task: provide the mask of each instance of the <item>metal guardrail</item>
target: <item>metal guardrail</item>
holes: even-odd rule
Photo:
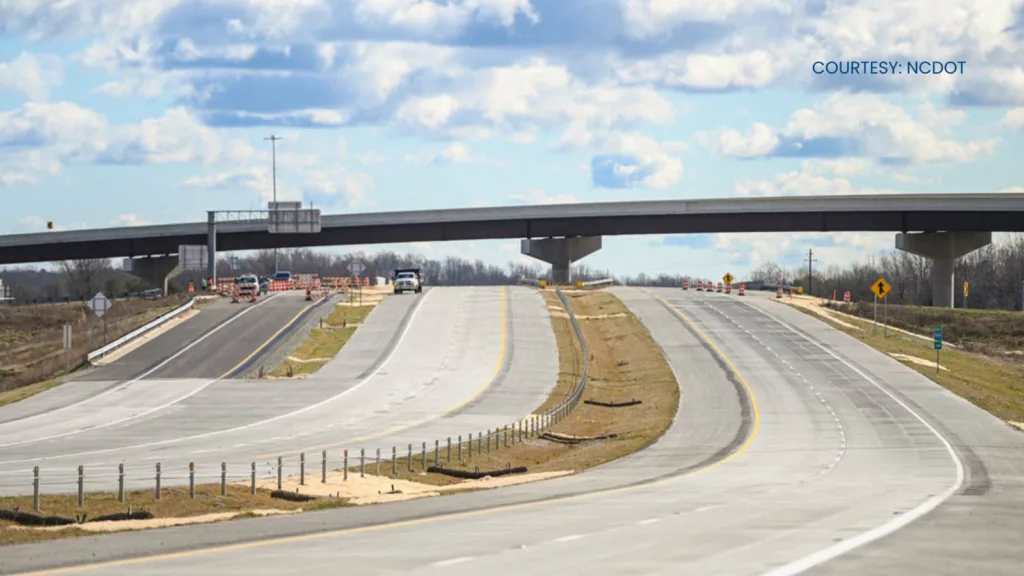
[[[176,317],[194,306],[197,299],[193,297],[190,301],[176,309],[163,315],[156,319],[122,337],[86,355],[86,361],[89,362],[101,357],[127,343],[131,340],[151,330]]]
[[[588,281],[585,281],[581,284],[585,287],[611,285],[616,281],[612,278],[603,278],[605,279],[600,279]]]
[[[552,423],[556,423],[570,413],[580,401],[585,390],[588,376],[589,360],[589,353],[579,324],[565,295],[560,289],[556,288],[556,292],[566,311],[582,352],[583,364],[582,374],[576,387],[566,400],[545,412],[543,416],[551,419]]]

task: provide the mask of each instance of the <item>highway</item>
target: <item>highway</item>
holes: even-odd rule
[[[47,490],[73,491],[78,464],[86,465],[89,490],[115,488],[117,465],[124,462],[129,488],[151,487],[154,463],[162,462],[165,485],[186,483],[187,462],[195,461],[202,481],[219,478],[220,462],[230,462],[233,478],[247,479],[251,460],[264,468],[284,455],[292,471],[297,467],[296,453],[331,449],[338,458],[342,448],[381,448],[443,438],[512,422],[542,403],[557,378],[557,357],[553,334],[543,299],[531,289],[517,288],[431,288],[421,295],[390,296],[378,305],[338,355],[315,376],[296,380],[253,380],[200,377],[199,364],[178,359],[188,378],[143,380],[132,385],[147,387],[147,400],[128,408],[115,392],[54,414],[36,417],[47,426],[22,426],[23,422],[9,422],[9,430],[0,429],[0,493],[24,493],[30,485],[32,465],[40,465]],[[231,325],[219,333],[226,336],[237,329]],[[214,370],[231,370],[228,360]],[[199,358],[216,358],[208,349]]]
[[[664,350],[681,386],[681,405],[676,421],[661,440],[640,453],[575,476],[511,488],[384,505],[194,527],[75,539],[62,542],[59,558],[45,544],[5,548],[0,570],[6,572],[100,562],[96,566],[50,573],[234,574],[344,569],[362,573],[469,574],[474,573],[717,574],[824,574],[953,573],[1016,574],[1024,555],[1014,536],[1024,532],[1020,511],[1024,438],[1001,422],[902,365],[807,316],[755,294],[746,298],[663,289],[615,288],[616,292],[641,319]]]

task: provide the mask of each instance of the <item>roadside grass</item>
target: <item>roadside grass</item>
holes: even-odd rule
[[[441,439],[440,465],[445,468],[470,471],[486,471],[524,466],[532,473],[572,470],[579,471],[613,461],[649,446],[669,428],[677,411],[679,399],[679,386],[661,350],[642,323],[611,293],[600,291],[566,293],[575,316],[593,318],[579,321],[590,353],[589,378],[583,399],[614,403],[636,399],[643,402],[639,405],[611,408],[581,403],[551,430],[557,434],[581,437],[615,434],[615,438],[573,444],[563,444],[539,438],[517,438],[506,449],[503,430],[495,431],[494,440],[488,443],[489,431],[484,429],[484,443],[478,443],[478,430],[467,430],[463,437],[462,461],[458,461],[454,439],[451,462],[447,461],[445,439]],[[554,290],[541,290],[550,310],[559,352],[559,379],[549,398],[537,409],[538,413],[563,401],[579,380],[583,360],[570,323]],[[422,468],[422,446],[414,446],[413,472],[409,474],[407,457],[399,458],[395,477],[433,485],[453,484],[462,481],[446,475],[424,472]],[[433,445],[427,451],[427,466],[434,464]],[[466,439],[471,431],[474,435],[472,454]],[[391,475],[390,457],[381,470]]]
[[[52,379],[64,372],[64,354],[62,339],[63,324],[72,324],[73,345],[69,353],[72,370],[80,365],[86,353],[103,345],[103,321],[95,317],[85,302],[42,304],[0,308],[0,392],[13,390]],[[166,298],[153,300],[139,299],[115,301],[106,316],[108,341],[112,341],[177,308],[188,300],[186,295],[176,294]]]
[[[373,305],[359,306],[337,305],[320,327],[312,329],[305,339],[289,356],[286,360],[270,372],[270,376],[278,378],[313,374],[335,357],[374,307]]]
[[[0,392],[0,407],[15,403],[50,389],[60,384],[60,380],[55,379],[19,387],[5,392]]]
[[[996,356],[1003,356],[1024,350],[1024,314],[1019,311],[961,309],[898,305],[888,305],[888,322],[892,326],[931,337],[935,325],[942,325],[944,338],[948,341],[969,350]],[[825,307],[871,321],[874,314],[874,302],[827,302]],[[879,321],[881,321],[883,308],[879,305]]]
[[[939,359],[940,366],[947,369],[936,372],[935,363],[936,356],[932,342],[923,340],[891,330],[886,338],[882,325],[878,327],[877,334],[872,334],[872,322],[845,317],[841,321],[858,327],[852,329],[802,306],[790,306],[825,323],[888,355],[902,355],[919,359],[919,363],[896,357],[903,364],[914,369],[942,386],[1003,420],[1024,422],[1024,366],[1005,357],[999,358],[966,349],[952,349],[947,347],[942,350]],[[949,318],[954,316],[937,311],[933,314],[921,314],[927,318]],[[892,320],[892,307],[890,307],[890,323]]]
[[[164,487],[159,501],[155,500],[153,489],[126,491],[126,503],[118,502],[116,492],[86,492],[85,507],[78,508],[76,495],[40,495],[40,514],[73,518],[86,513],[86,521],[103,515],[127,512],[130,506],[132,511],[149,511],[156,519],[187,518],[212,514],[237,513],[223,520],[257,517],[259,510],[299,511],[321,510],[349,505],[344,499],[321,499],[304,502],[295,502],[271,497],[268,490],[258,489],[255,496],[251,495],[248,487],[228,483],[226,496],[220,496],[220,484],[204,484],[196,486],[196,499],[189,498],[187,487]],[[6,545],[86,535],[93,535],[98,532],[77,528],[73,526],[61,529],[33,529],[19,526],[12,521],[0,520],[0,545]],[[32,512],[32,497],[0,497],[0,509],[19,509],[24,512]]]

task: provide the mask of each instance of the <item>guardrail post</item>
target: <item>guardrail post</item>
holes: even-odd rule
[[[447,437],[447,454],[446,461],[447,463],[451,463],[452,457],[452,448],[451,437]]]
[[[392,448],[392,461],[391,459],[392,467],[392,476],[397,476],[397,449],[394,445]]]
[[[523,420],[519,421],[519,434],[518,439],[521,444],[523,440],[524,422]]]
[[[343,455],[343,481],[347,481],[348,477],[348,451],[349,450],[345,449]]]
[[[323,449],[322,454],[322,483],[327,483],[327,451]]]
[[[300,452],[300,485],[305,486],[305,454]]]
[[[473,434],[469,432],[468,439],[468,459],[472,460],[473,452]]]
[[[157,502],[161,499],[161,465],[158,461],[155,466],[155,490],[154,497]]]
[[[505,447],[507,448],[509,447],[509,443],[508,426],[504,424],[503,428],[504,442]]]
[[[462,436],[460,435],[458,436],[457,453],[457,458],[458,462],[462,462]]]
[[[40,480],[39,467],[35,466],[33,470],[33,510],[38,513],[40,509]]]
[[[283,459],[280,455],[277,460],[277,490],[282,490],[283,482]]]
[[[483,434],[482,432],[478,432],[477,437],[477,452],[478,456],[483,454],[482,449]]]
[[[427,456],[427,446],[426,442],[422,442],[421,451],[421,468],[426,471],[427,466],[426,462]]]
[[[255,496],[257,491],[256,480],[256,463],[252,461],[251,466],[251,495]]]
[[[360,477],[363,478],[365,477],[365,449],[361,448],[360,451]]]
[[[376,448],[376,476],[380,477],[380,448]]]
[[[221,467],[221,496],[226,498],[227,494],[227,479],[226,462],[222,462]]]
[[[439,440],[435,438],[435,449],[434,462],[434,466],[439,466]]]
[[[190,499],[195,499],[195,485],[194,466],[194,462],[189,462],[189,495]]]
[[[120,463],[118,467],[118,501],[123,504],[125,500],[125,493],[124,470],[124,464]]]
[[[84,466],[79,464],[78,471],[78,506],[83,507],[85,502],[84,497]]]
[[[491,451],[491,447],[492,433],[491,429],[487,429],[487,453],[489,454]]]
[[[412,443],[408,444],[407,465],[407,471],[412,474],[413,471],[413,458]]]

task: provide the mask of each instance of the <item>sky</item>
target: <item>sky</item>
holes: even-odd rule
[[[0,234],[44,231],[48,220],[60,230],[205,220],[206,210],[258,209],[273,197],[270,135],[277,135],[277,200],[301,200],[326,214],[527,204],[795,195],[1024,191],[1024,0],[247,0],[0,0]],[[796,267],[813,247],[818,266],[843,265],[893,247],[893,234],[729,234],[611,237],[581,263],[620,274],[682,273],[716,278],[729,271],[738,277],[765,260]],[[482,259],[489,263],[530,262],[514,240],[383,245],[363,248]],[[898,62],[900,74],[816,74],[814,62]],[[962,61],[951,74],[911,74],[906,61]]]

